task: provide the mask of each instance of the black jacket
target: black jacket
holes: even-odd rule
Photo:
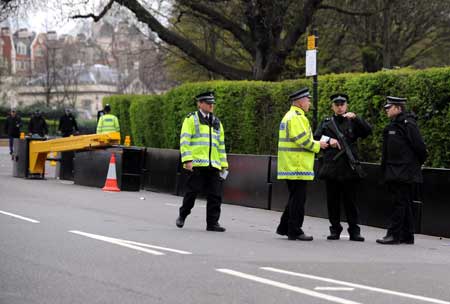
[[[345,151],[330,147],[322,151],[322,156],[319,163],[318,177],[322,179],[347,180],[357,179],[360,177],[351,168],[348,158]],[[336,124],[343,135],[350,148],[355,159],[358,160],[357,141],[359,139],[365,138],[371,134],[372,128],[366,121],[359,117],[352,119],[345,118],[339,115],[333,115]],[[319,141],[323,134],[324,135],[335,139],[339,139],[330,117],[323,120],[314,134],[314,138]],[[340,152],[340,156],[335,159],[335,158]]]
[[[384,179],[387,182],[420,183],[423,182],[421,170],[421,166],[425,161],[427,157],[426,147],[416,122],[416,116],[412,113],[400,113],[387,125],[383,132],[382,170]]]
[[[78,128],[77,123],[74,116],[71,114],[68,115],[64,114],[64,115],[60,117],[58,130],[64,135],[69,135],[73,134],[74,131],[78,131]]]
[[[34,134],[38,134],[42,137],[46,134],[48,133],[48,128],[47,124],[45,120],[42,116],[32,116],[32,117],[29,122],[29,133]]]
[[[14,117],[13,118],[10,114],[6,119],[4,127],[4,130],[7,135],[11,137],[18,138],[19,138],[20,134],[20,129],[22,125],[22,123],[21,118],[17,115]]]

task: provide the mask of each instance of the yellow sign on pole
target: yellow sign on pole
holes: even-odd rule
[[[310,50],[314,50],[316,48],[315,41],[315,37],[314,35],[310,35],[309,37],[308,35],[307,42],[307,49]]]

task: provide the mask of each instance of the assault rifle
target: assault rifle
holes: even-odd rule
[[[335,160],[340,157],[343,153],[346,153],[351,169],[357,173],[360,178],[364,178],[367,174],[364,171],[359,161],[355,159],[355,158],[344,136],[337,125],[334,119],[334,117],[331,117],[331,121],[334,128],[334,130],[338,138],[340,145],[343,150],[338,153],[333,159],[334,160]]]

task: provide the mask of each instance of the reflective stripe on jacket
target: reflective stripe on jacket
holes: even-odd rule
[[[216,127],[211,126],[199,118],[199,111],[188,115],[184,120],[181,131],[180,138],[180,151],[183,164],[184,162],[192,161],[194,167],[206,167],[210,165],[219,170],[223,168],[228,168],[227,156],[226,155],[224,137],[224,130],[222,125],[216,117],[212,118],[217,121],[215,125],[213,121],[212,126],[216,125]]]
[[[320,151],[320,145],[319,141],[314,141],[309,122],[304,112],[301,108],[292,105],[290,109],[284,116],[280,124],[278,147],[277,179],[304,180],[314,180],[314,155]]]
[[[111,114],[106,114],[102,116],[101,116],[99,120],[97,125],[97,129],[96,133],[98,134],[110,132],[120,132],[120,126],[117,117]]]

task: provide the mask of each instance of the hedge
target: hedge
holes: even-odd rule
[[[110,103],[113,111],[120,119],[122,135],[131,135],[134,145],[162,148],[179,148],[179,132],[184,116],[197,108],[193,96],[207,90],[215,90],[216,102],[215,112],[222,122],[225,128],[227,152],[247,154],[276,154],[279,122],[290,106],[287,97],[290,93],[303,86],[311,86],[311,79],[301,79],[274,83],[254,81],[217,81],[187,84],[173,89],[162,95],[117,95],[103,99],[103,103]],[[435,68],[419,71],[407,69],[366,74],[332,74],[319,77],[319,121],[331,114],[329,96],[337,92],[346,92],[350,97],[349,109],[368,120],[373,127],[373,134],[360,143],[361,157],[363,161],[376,162],[380,160],[382,130],[388,121],[382,107],[387,95],[408,97],[408,107],[418,115],[418,123],[429,150],[429,156],[426,165],[434,167],[450,167],[450,68]],[[311,118],[312,110],[307,114]]]

